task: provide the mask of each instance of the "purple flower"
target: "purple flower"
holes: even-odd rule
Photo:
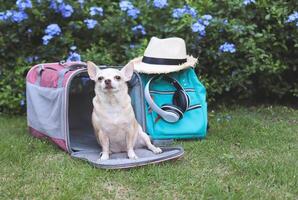
[[[208,20],[209,21],[213,19],[213,17],[211,15],[207,14],[208,15],[203,15],[201,18],[204,20]]]
[[[71,16],[74,11],[72,6],[68,4],[63,3],[61,4],[60,4],[58,8],[59,8],[59,10],[64,18],[67,18]]]
[[[187,14],[193,17],[196,17],[197,13],[197,11],[193,8],[188,5],[186,5],[182,8],[178,8],[174,9],[173,8],[172,17],[178,19]]]
[[[91,19],[85,19],[84,22],[87,26],[88,29],[92,29],[99,23],[95,20]]]
[[[81,9],[83,7],[84,1],[85,0],[78,0],[79,5],[80,3]]]
[[[286,19],[286,23],[288,23],[298,21],[298,12],[296,11],[294,11],[293,14],[289,15],[287,21]]]
[[[12,10],[8,10],[4,12],[0,12],[0,19],[1,21],[5,21],[9,19],[13,16],[13,12],[16,12]]]
[[[146,34],[145,28],[141,25],[139,25],[141,24],[137,25],[133,27],[132,26],[132,30],[135,34],[140,33],[143,35],[147,35]]]
[[[201,17],[202,18],[198,20],[202,21],[200,22],[206,26],[207,26],[211,23],[209,22],[214,18],[210,15],[204,15]]]
[[[4,12],[0,12],[0,21],[2,21],[6,20],[6,14]]]
[[[206,29],[205,31],[206,27],[210,24],[210,21],[214,18],[210,15],[203,15],[202,17],[198,19],[196,23],[192,24],[191,28],[193,32],[198,32],[200,36],[205,36],[206,34]]]
[[[172,16],[172,17],[177,19],[182,17],[185,13],[185,10],[182,8],[175,8],[177,9],[173,9]]]
[[[16,3],[16,4],[20,11],[21,10],[22,11],[26,9],[27,8],[32,8],[32,4],[30,0],[17,0]]]
[[[54,10],[56,11],[54,12],[60,12],[64,18],[67,18],[71,16],[74,11],[72,6],[69,4],[64,3],[63,0],[52,0],[50,1],[50,5],[49,7]]]
[[[53,36],[58,35],[62,32],[61,31],[60,27],[56,24],[50,24],[50,26],[49,24],[45,30],[45,33],[50,36]]]
[[[59,11],[58,8],[58,6],[56,0],[51,0],[50,2],[50,6],[49,7],[57,12]]]
[[[60,35],[61,31],[60,27],[56,24],[51,24],[47,26],[45,30],[45,34],[42,39],[43,39],[43,44],[46,45],[48,44],[51,39],[55,36],[56,36]]]
[[[186,10],[186,13],[192,16],[193,18],[196,17],[197,13],[196,9],[191,7],[187,5],[185,6],[184,6]]]
[[[1,21],[5,21],[10,20],[17,23],[22,22],[24,20],[28,19],[28,15],[22,10],[20,11],[12,10],[8,10],[4,12],[0,12],[0,19]]]
[[[91,16],[97,15],[102,16],[103,16],[103,8],[101,7],[91,7],[90,10],[90,12],[89,12]]]
[[[139,9],[135,8],[131,9],[127,11],[127,15],[133,18],[134,19],[136,19],[140,13]]]
[[[13,11],[12,20],[14,22],[18,23],[26,19],[28,19],[28,15],[23,11]]]
[[[134,8],[134,7],[130,1],[121,1],[119,4],[121,11],[126,11]]]
[[[29,57],[27,57],[26,60],[28,63],[32,63],[33,61],[33,57],[31,56]]]
[[[244,5],[248,5],[256,2],[254,1],[256,0],[244,0],[243,3]]]
[[[54,37],[50,35],[44,35],[42,39],[43,40],[43,44],[46,45],[48,45],[49,41]]]
[[[68,58],[67,57],[67,62],[74,61],[81,61],[81,57],[78,53],[74,52],[70,52]]]
[[[121,1],[119,4],[121,11],[124,11],[128,13],[126,14],[134,19],[136,19],[140,13],[140,10],[139,9],[134,7],[132,3],[129,1]]]
[[[20,101],[20,106],[23,107],[25,105],[25,101],[26,100],[22,99]]]
[[[164,8],[168,5],[167,0],[154,0],[153,3],[154,7],[159,8]]]
[[[26,58],[26,60],[27,62],[32,63],[33,61],[37,61],[39,57],[37,56],[30,56]]]
[[[226,43],[222,44],[219,48],[219,51],[224,52],[235,53],[236,52],[235,45],[234,44],[225,42]]]
[[[197,32],[200,34],[198,35],[205,36],[206,34],[205,28],[207,27],[202,24],[198,22],[197,22],[193,24],[192,23],[191,30],[192,28],[192,32]]]

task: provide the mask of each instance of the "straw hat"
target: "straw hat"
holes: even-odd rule
[[[194,67],[197,62],[197,59],[191,56],[187,55],[185,42],[182,38],[174,37],[170,38],[160,39],[156,37],[152,37],[144,53],[144,56],[133,59],[127,64],[133,64],[135,71],[142,73],[151,74],[155,74],[168,73],[182,70],[190,67]]]

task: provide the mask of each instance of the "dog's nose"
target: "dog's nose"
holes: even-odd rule
[[[107,79],[104,81],[106,85],[110,85],[111,84],[111,80],[109,79]]]

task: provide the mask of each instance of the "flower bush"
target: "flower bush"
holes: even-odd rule
[[[25,103],[24,80],[26,72],[32,65],[44,62],[53,62],[63,60],[91,60],[99,64],[114,65],[123,65],[133,58],[142,55],[151,37],[156,36],[162,38],[175,36],[184,38],[187,45],[188,53],[200,59],[196,71],[200,79],[207,87],[209,103],[223,100],[266,100],[273,101],[297,99],[298,95],[298,26],[297,1],[286,1],[282,0],[270,1],[246,0],[210,1],[176,1],[158,0],[128,1],[64,0],[17,0],[0,3],[0,112],[23,112]]]

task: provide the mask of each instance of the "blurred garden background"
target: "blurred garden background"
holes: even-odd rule
[[[0,172],[0,199],[283,199],[297,199],[298,195],[298,134],[298,0],[231,0],[221,1],[203,0],[199,1],[187,0],[131,0],[114,1],[92,0],[0,0]],[[37,139],[29,135],[27,130],[26,109],[25,77],[30,67],[40,63],[66,61],[92,61],[100,65],[125,65],[130,59],[142,55],[152,35],[162,38],[177,36],[185,39],[188,53],[199,59],[196,69],[197,76],[207,88],[209,108],[208,117],[210,127],[206,140],[177,141],[173,144],[183,146],[186,155],[181,160],[122,171],[100,170],[80,160],[76,160],[44,140]]]
[[[292,104],[298,101],[298,2],[294,0],[239,0],[217,1],[206,0],[198,1],[151,0],[133,1],[64,0],[22,0],[12,1],[0,0],[0,113],[25,113],[25,75],[29,68],[36,64],[46,62],[57,62],[63,60],[79,60],[84,61],[91,60],[98,64],[113,65],[124,65],[132,58],[142,55],[151,37],[156,36],[162,38],[176,36],[186,39],[188,53],[200,59],[196,69],[197,74],[208,90],[208,101],[210,105],[216,105],[222,103],[280,103]]]

